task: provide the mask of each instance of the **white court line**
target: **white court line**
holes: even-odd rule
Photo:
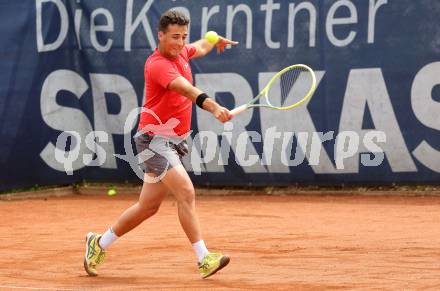
[[[75,289],[65,288],[46,288],[34,287],[18,286],[0,285],[0,288],[15,289],[19,289],[36,290],[59,290],[63,291],[72,290],[84,290],[84,288]]]

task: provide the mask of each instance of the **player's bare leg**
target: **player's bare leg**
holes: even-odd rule
[[[148,183],[144,182],[138,202],[126,210],[122,214],[114,225],[102,235],[100,234],[91,232],[86,235],[86,251],[84,259],[84,267],[87,273],[91,276],[97,276],[98,274],[96,269],[98,265],[102,264],[106,254],[106,250],[116,239],[134,228],[142,222],[156,213],[168,191],[165,185],[160,182],[156,183]],[[154,175],[152,174],[144,174],[147,175]]]
[[[112,229],[117,236],[119,237],[123,235],[131,230],[137,226],[145,220],[154,215],[158,210],[168,191],[167,187],[161,182],[154,183],[150,183],[144,182],[138,202],[123,212],[123,213],[112,227]],[[149,176],[154,177],[154,174],[148,173]]]
[[[178,165],[169,170],[168,170],[162,182],[173,194],[177,201],[179,219],[182,227],[191,243],[194,243],[201,240],[201,232],[198,218],[195,209],[195,191],[191,180],[186,171],[182,165]]]
[[[230,259],[220,253],[210,253],[205,246],[201,233],[199,221],[195,208],[195,192],[194,187],[186,171],[182,165],[177,165],[167,172],[162,181],[174,195],[177,201],[179,218],[181,225],[185,232],[188,238],[192,244],[198,258],[198,263],[199,271],[202,277],[206,278],[214,274],[228,264]]]

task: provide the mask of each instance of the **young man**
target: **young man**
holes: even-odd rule
[[[193,184],[181,163],[181,159],[187,152],[186,142],[172,143],[176,138],[184,136],[189,132],[190,128],[192,105],[193,101],[202,108],[210,112],[221,122],[226,122],[232,117],[228,109],[221,106],[199,89],[192,85],[192,76],[189,59],[205,56],[216,46],[219,53],[224,51],[225,47],[229,45],[236,45],[236,42],[220,37],[217,43],[213,44],[204,39],[199,40],[191,44],[186,44],[189,20],[184,14],[171,10],[164,13],[160,19],[158,36],[159,42],[158,47],[152,55],[146,61],[144,71],[146,86],[146,100],[139,124],[139,131],[135,138],[138,153],[149,151],[150,155],[141,163],[145,173],[143,186],[138,202],[126,210],[110,228],[102,235],[90,232],[86,238],[86,252],[84,260],[84,268],[90,276],[97,276],[96,267],[103,262],[107,248],[117,239],[137,226],[142,222],[156,213],[169,190],[177,200],[179,218],[181,225],[193,247],[197,257],[200,274],[204,278],[209,277],[227,265],[230,259],[220,253],[212,253],[208,251],[202,239],[198,218],[195,209],[195,194]],[[155,178],[157,183],[151,183]]]

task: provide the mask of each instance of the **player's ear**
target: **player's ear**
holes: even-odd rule
[[[158,34],[158,39],[161,40],[163,38],[164,34],[162,31],[159,31]]]

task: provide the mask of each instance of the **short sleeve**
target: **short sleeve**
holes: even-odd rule
[[[166,89],[169,83],[178,77],[181,76],[175,67],[172,63],[166,60],[156,60],[150,63],[149,63],[146,69],[148,74],[149,78],[160,85]]]
[[[190,44],[187,44],[185,47],[185,48],[187,52],[187,54],[188,60],[192,58],[196,52],[196,47]]]

